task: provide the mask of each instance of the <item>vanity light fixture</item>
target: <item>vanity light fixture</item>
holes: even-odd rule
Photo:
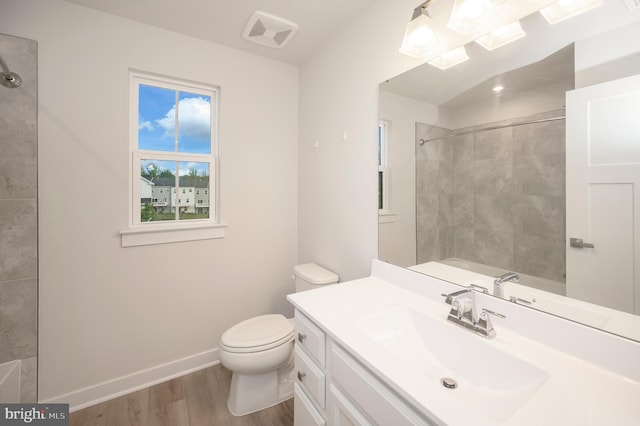
[[[552,25],[591,10],[604,4],[604,0],[558,0],[557,2],[540,10],[540,12],[545,19]]]
[[[462,46],[455,49],[446,52],[435,59],[427,63],[438,68],[442,70],[449,68],[464,62],[469,59],[464,46]]]
[[[455,0],[451,15],[448,24],[450,28],[463,34],[470,34],[483,31],[494,26],[497,18],[495,7],[495,0]]]
[[[401,53],[417,58],[434,55],[443,48],[438,38],[431,25],[432,20],[427,11],[427,6],[431,0],[427,0],[419,6],[415,8],[411,20],[407,25],[402,45],[400,49]]]
[[[475,40],[475,42],[482,46],[486,49],[490,51],[522,38],[526,35],[519,21],[515,21],[511,23],[496,29],[489,33]]]

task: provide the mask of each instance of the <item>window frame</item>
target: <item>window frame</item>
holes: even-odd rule
[[[389,130],[389,124],[390,126],[389,120],[379,119],[378,126],[378,181],[379,191],[382,190],[382,206],[380,206],[380,193],[378,197],[378,210],[381,215],[387,214],[390,212],[389,203],[389,181],[388,158]]]
[[[220,95],[220,87],[208,84],[136,70],[129,69],[129,168],[130,172],[129,185],[129,225],[127,229],[120,232],[123,247],[224,237],[224,225],[220,221],[219,196],[219,163],[220,141],[219,135]],[[211,129],[211,147],[209,154],[169,151],[159,151],[143,150],[138,148],[139,104],[139,88],[140,84],[211,97],[210,117]],[[209,218],[199,219],[187,219],[145,222],[141,221],[141,203],[140,168],[141,160],[170,161],[179,164],[183,162],[200,162],[209,164],[209,206],[214,202],[214,208],[209,207]],[[179,175],[176,169],[176,185],[173,189],[179,188]],[[179,214],[179,208],[176,208],[176,218]]]

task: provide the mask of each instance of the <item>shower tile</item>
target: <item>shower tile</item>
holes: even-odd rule
[[[418,263],[423,263],[436,260],[439,260],[439,233],[438,228],[432,228],[422,229],[418,235],[417,252]]]
[[[549,238],[533,234],[516,234],[516,244],[514,252],[514,269],[526,274],[532,275],[557,281],[565,282],[564,274],[565,272],[565,246],[564,235]]]
[[[475,229],[513,233],[513,222],[512,195],[489,196],[481,195],[476,195],[474,202],[475,207],[474,209]]]
[[[513,140],[514,158],[523,156],[556,154],[565,152],[565,120],[549,122],[518,126],[513,129]]]
[[[454,249],[455,257],[471,261],[476,261],[475,250],[475,229],[468,227],[455,227],[454,232]]]
[[[438,166],[439,168],[438,172],[439,193],[452,194],[454,190],[454,179],[453,172],[452,163],[447,161],[440,161]]]
[[[479,132],[474,134],[474,158],[478,160],[494,159],[509,160],[513,157],[512,128],[503,128],[499,129]]]
[[[453,222],[456,227],[473,227],[475,222],[475,197],[472,195],[453,195]]]
[[[423,155],[430,160],[441,161],[445,160],[446,156],[446,151],[445,153],[446,146],[443,140],[437,140],[429,142],[423,144],[421,150],[421,155]]]
[[[561,196],[531,196],[519,195],[514,197],[513,204],[514,230],[515,234],[526,234],[554,238],[564,238],[565,232],[565,198]]]
[[[4,282],[0,282],[0,320],[0,364],[8,361],[36,356],[37,334],[37,281],[33,279]]]
[[[453,168],[455,173],[471,170],[473,169],[474,152],[473,145],[473,134],[469,134],[456,137],[451,139]]]
[[[425,194],[419,196],[417,200],[417,209],[416,213],[417,229],[419,230],[437,228],[439,215],[439,195],[435,194]]]
[[[0,199],[31,198],[35,199],[37,195],[37,149],[36,145],[37,129],[35,120],[11,119],[0,117],[0,137],[2,152],[0,159]]]
[[[563,195],[565,191],[565,160],[564,153],[539,156],[530,156],[518,157],[514,162],[513,176],[514,192],[519,194],[532,195]]]
[[[439,161],[424,160],[417,164],[416,191],[420,194],[437,194],[439,191],[439,184],[440,180],[439,171]]]
[[[37,274],[37,200],[5,200],[0,203],[0,281],[30,278],[35,278]]]
[[[484,264],[506,269],[513,269],[513,261],[514,255],[513,251],[514,237],[514,233],[489,231],[483,230],[475,230],[475,241],[474,241],[476,261]]]
[[[460,170],[454,173],[453,180],[453,193],[457,195],[474,195],[474,171],[472,167],[467,170]]]
[[[20,403],[33,403],[37,402],[37,357],[32,357],[21,360],[21,375],[20,398]]]
[[[453,226],[453,196],[448,194],[439,194],[438,227],[448,227]]]
[[[455,239],[455,229],[452,227],[440,227],[439,230],[439,253],[438,260],[449,258],[454,256],[455,252],[454,237]]]
[[[486,195],[495,195],[508,194],[513,191],[513,166],[511,161],[506,161],[498,159],[475,160],[474,181],[474,190],[475,194]]]

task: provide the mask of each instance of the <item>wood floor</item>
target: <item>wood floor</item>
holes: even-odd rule
[[[70,417],[70,426],[198,426],[219,425],[242,426],[248,425],[263,426],[293,426],[293,399],[265,410],[244,416],[236,417],[229,412],[226,405],[231,376],[231,372],[220,365],[216,365],[109,401],[72,413]]]

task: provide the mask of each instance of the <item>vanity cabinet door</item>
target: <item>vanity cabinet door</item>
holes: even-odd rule
[[[372,424],[336,386],[331,383],[329,393],[328,415],[332,426],[372,426]]]
[[[327,424],[323,417],[314,406],[300,386],[296,383],[294,383],[294,426],[323,426]]]
[[[338,384],[348,398],[356,404],[377,424],[398,426],[435,425],[440,424],[427,419],[402,400],[392,391],[372,374],[355,359],[335,343],[331,342],[329,354],[330,360],[332,381]]]

